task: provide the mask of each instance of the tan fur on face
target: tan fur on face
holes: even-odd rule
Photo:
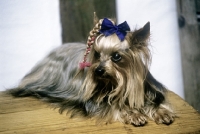
[[[89,93],[92,97],[92,90],[94,90],[95,84],[96,83],[93,78],[96,76],[93,76],[95,68],[101,64],[103,64],[106,71],[105,75],[109,75],[112,79],[111,83],[115,85],[110,93],[108,94],[109,98],[108,102],[112,104],[112,101],[116,102],[116,100],[119,104],[121,106],[125,105],[125,101],[128,101],[130,107],[141,108],[144,104],[144,90],[143,84],[145,77],[146,69],[144,66],[143,60],[141,58],[142,53],[135,52],[130,48],[132,48],[129,43],[129,41],[125,40],[121,42],[118,37],[114,34],[113,35],[106,37],[101,35],[97,38],[92,51],[97,51],[100,55],[100,59],[98,59],[98,61],[93,60],[92,63],[93,63],[88,72],[84,83],[85,88],[87,91],[86,98],[89,98]],[[115,63],[111,61],[111,56],[113,52],[117,52],[122,56],[122,60],[118,63]],[[112,99],[115,98],[114,100]],[[98,99],[101,100],[103,99]]]

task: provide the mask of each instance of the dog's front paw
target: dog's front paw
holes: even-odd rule
[[[173,113],[166,109],[162,108],[159,109],[154,113],[152,117],[153,117],[154,121],[158,124],[162,124],[161,123],[169,125],[170,124],[174,121],[174,119],[175,115]]]
[[[147,123],[147,119],[146,118],[143,114],[139,113],[133,113],[131,116],[131,124],[137,126],[143,126]]]
[[[135,126],[143,126],[147,123],[147,119],[146,119],[145,115],[144,115],[138,111],[133,111],[135,112],[131,112],[125,116],[124,117],[124,123],[127,124],[131,124]]]

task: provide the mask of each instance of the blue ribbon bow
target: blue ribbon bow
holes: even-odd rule
[[[127,33],[127,31],[130,31],[130,29],[126,21],[116,26],[117,25],[113,25],[113,23],[109,20],[106,18],[104,18],[104,19],[101,26],[100,33],[104,34],[106,36],[112,35],[112,34],[116,33],[116,34],[121,41],[123,41]]]

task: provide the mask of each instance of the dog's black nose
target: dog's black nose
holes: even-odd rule
[[[104,74],[105,70],[104,71],[103,67],[97,67],[95,70],[95,74],[99,75],[97,76],[102,76]]]

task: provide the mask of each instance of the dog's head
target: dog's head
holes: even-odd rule
[[[93,98],[96,102],[100,103],[104,100],[108,101],[110,104],[117,101],[120,106],[126,103],[132,107],[141,107],[144,103],[144,83],[150,60],[150,53],[148,47],[148,41],[150,34],[150,24],[149,22],[144,25],[144,27],[134,31],[125,31],[126,33],[122,41],[117,34],[118,33],[114,33],[109,36],[101,33],[95,33],[94,30],[96,31],[101,30],[101,23],[104,21],[100,19],[96,26],[100,27],[100,29],[94,28],[90,33],[94,34],[95,38],[93,42],[92,47],[90,45],[90,52],[88,55],[88,59],[92,65],[88,68],[85,81],[83,85],[83,89],[85,90],[85,99]],[[109,19],[114,25],[115,25],[113,21]],[[89,41],[92,37],[89,37]]]

